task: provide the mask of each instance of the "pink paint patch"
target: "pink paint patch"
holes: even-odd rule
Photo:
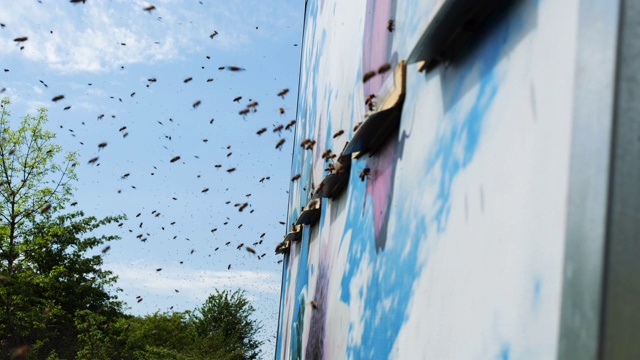
[[[392,138],[378,150],[374,157],[368,159],[368,165],[370,169],[370,173],[367,185],[366,194],[371,196],[374,213],[374,236],[378,240],[383,225],[386,221],[386,217],[388,210],[389,201],[391,200],[391,194],[393,182],[393,178],[395,171],[397,138]]]

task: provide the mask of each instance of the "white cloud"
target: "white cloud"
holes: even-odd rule
[[[284,5],[277,15],[270,4],[259,1],[229,1],[214,8],[186,6],[182,1],[159,1],[155,3],[157,9],[150,13],[141,10],[149,4],[144,1],[117,0],[112,2],[93,1],[75,6],[65,1],[58,1],[41,4],[34,1],[11,1],[11,6],[7,5],[8,0],[0,1],[0,20],[7,25],[0,40],[0,54],[21,55],[32,61],[43,62],[52,69],[65,73],[88,72],[103,72],[123,65],[138,64],[147,64],[178,59],[205,46],[220,50],[244,49],[251,44],[253,36],[278,36],[275,29],[288,21],[295,24],[295,16],[302,16]],[[21,36],[28,36],[24,50],[19,50],[19,45],[12,40]],[[248,23],[263,26],[263,31],[255,33],[251,32]],[[221,34],[212,40],[207,36],[215,30]],[[283,13],[288,16],[277,16]]]
[[[156,271],[158,267],[145,263],[142,259],[132,263],[125,264],[119,263],[105,264],[105,268],[110,270],[119,277],[118,282],[120,286],[129,290],[143,290],[147,293],[159,295],[169,295],[174,293],[175,289],[179,290],[182,295],[193,301],[201,301],[216,289],[221,290],[225,289],[234,290],[239,288],[247,291],[247,295],[254,298],[262,294],[276,295],[280,293],[280,284],[281,274],[277,272],[240,270],[219,271],[203,270],[184,267],[164,267],[160,273]]]

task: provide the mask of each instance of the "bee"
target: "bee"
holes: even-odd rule
[[[286,88],[282,90],[277,94],[277,95],[283,98],[284,100],[284,96],[290,91],[288,90],[290,89]]]
[[[291,128],[296,124],[296,120],[292,120],[285,126],[285,130],[290,130],[290,128]]]
[[[236,66],[226,66],[227,70],[233,71],[235,72],[239,71],[243,71],[246,69]]]
[[[311,141],[311,139],[305,139],[301,141],[300,146],[300,147],[305,148]]]
[[[378,74],[382,74],[390,70],[391,68],[391,64],[389,63],[388,63],[381,65],[378,69]]]
[[[245,115],[249,113],[250,109],[246,108],[244,109],[240,111],[239,110],[239,114],[244,116]]]
[[[140,296],[137,300],[138,304],[139,303],[144,300],[143,299],[142,296],[141,298]]]
[[[74,206],[75,206],[79,203],[77,202],[73,202],[69,205]]]
[[[209,36],[212,40],[217,34],[218,36],[218,32],[214,30],[214,32],[210,35]]]
[[[357,131],[362,124],[364,122],[357,122],[359,123],[355,124],[353,130],[354,132]]]
[[[137,92],[132,92],[130,95],[130,97],[134,97],[136,93]]]
[[[53,103],[54,102],[60,101],[61,100],[65,98],[64,95],[58,95],[52,98]]]
[[[209,191],[209,188],[205,188],[200,192],[205,193]]]
[[[98,143],[98,148],[99,150],[105,148],[107,146],[107,142],[103,142],[99,144]]]
[[[98,161],[98,157],[95,157],[93,158],[88,161],[88,164],[93,164],[97,162]]]
[[[240,205],[238,210],[240,211],[238,212],[242,212],[248,205],[248,203],[244,203]]]
[[[210,232],[215,233],[213,232],[217,231],[217,228],[214,228],[210,230],[212,231]]]
[[[151,5],[146,7],[145,6],[144,11],[146,11],[150,13],[157,8],[153,5]]]
[[[256,254],[256,252],[252,247],[246,246],[245,248],[248,252],[252,254]]]
[[[316,302],[315,301],[311,301],[310,304],[313,309],[313,310],[317,310],[318,307]]]
[[[263,128],[259,129],[256,133],[257,135],[261,135],[263,133],[267,131],[267,128]]]
[[[207,82],[212,82],[215,80],[213,78],[209,78],[208,77]]]
[[[195,110],[201,103],[201,102],[202,101],[198,100],[194,102],[193,105],[192,105]]]
[[[332,149],[328,149],[326,150],[321,154],[321,158],[326,159],[330,156],[332,151],[330,150]]]
[[[80,3],[80,2],[84,3],[87,1],[85,0],[70,0],[71,3]]]
[[[217,164],[213,167],[217,168],[221,168],[222,165],[221,164]]]
[[[104,114],[100,114],[97,118],[99,120],[103,119],[105,115]]]
[[[126,138],[129,134],[130,133],[126,132],[123,134],[123,138]]]
[[[285,113],[285,109],[283,108],[279,108],[279,113],[282,115],[286,114]]]
[[[176,156],[174,157],[169,161],[172,163],[177,161],[180,160],[181,157],[180,156]]]
[[[389,19],[387,25],[387,27],[386,27],[389,32],[393,32],[394,30],[394,21],[393,19]]]
[[[376,72],[374,71],[368,71],[370,72],[366,72],[363,76],[363,83],[365,83],[367,82],[376,75]]]
[[[368,178],[370,173],[370,168],[364,168],[360,174],[359,175],[359,176],[362,182],[363,181],[366,179],[364,178]]]
[[[162,268],[157,268],[156,271],[158,272],[162,271]]]
[[[237,98],[236,96],[233,100],[233,102],[239,102],[242,98],[242,96],[238,96]]]
[[[237,248],[238,249],[242,248],[244,245],[244,243],[242,243],[238,245]]]
[[[283,262],[282,258],[280,261],[279,259],[277,263],[279,264]]]
[[[277,143],[275,147],[277,149],[281,149],[284,143],[285,143],[285,139],[280,139]]]
[[[46,213],[47,212],[51,209],[52,205],[50,203],[46,203],[45,205],[40,208],[40,212],[42,213]]]
[[[14,39],[14,42],[20,43],[24,42],[28,40],[28,37],[24,36],[23,37],[19,37]]]
[[[254,109],[254,112],[256,111],[255,109],[258,105],[258,102],[257,101],[254,101],[250,102],[247,106],[247,108],[250,108]]]
[[[130,173],[125,173],[122,177],[121,175],[121,179],[125,179],[129,177],[130,175]]]
[[[314,146],[316,143],[316,141],[315,140],[311,140],[306,146],[305,149],[308,150],[312,150]]]
[[[24,345],[17,348],[12,349],[10,352],[10,359],[14,360],[25,359],[28,357],[32,349],[28,346]]]
[[[213,117],[211,120],[210,118],[209,124],[213,124],[213,123],[215,119]]]
[[[284,126],[284,125],[281,124],[281,125],[276,126],[273,130],[274,134],[276,132],[279,132],[277,133],[281,132]]]
[[[293,176],[291,180],[293,182],[297,180],[301,177],[301,174],[297,174]]]
[[[62,109],[65,111],[66,111],[70,109],[71,107],[72,106],[67,106]]]
[[[125,126],[122,127],[118,130],[121,132],[127,129],[127,127]]]
[[[235,171],[237,169],[233,167],[230,168],[226,170],[228,171],[226,172],[230,173]]]
[[[148,81],[149,82],[155,83],[157,80],[154,76],[153,78],[149,78]]]
[[[333,136],[333,138],[336,138],[342,135],[343,133],[344,135],[344,130],[340,130],[336,132]]]
[[[231,268],[231,264],[228,265],[228,270],[232,269]]]
[[[193,78],[191,77],[189,77],[185,79],[182,81],[185,83],[187,83],[193,80]]]
[[[107,253],[110,249],[111,247],[108,245],[101,250],[101,251],[103,254]]]

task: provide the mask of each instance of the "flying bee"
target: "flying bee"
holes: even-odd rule
[[[357,131],[362,124],[364,122],[359,122],[355,125],[354,126],[353,130],[354,132]]]
[[[40,212],[42,213],[46,213],[47,212],[51,209],[52,205],[50,203],[46,203],[45,205],[40,208]]]
[[[122,127],[118,130],[121,132],[127,129],[127,127],[125,126]]]
[[[239,110],[239,114],[244,116],[245,115],[249,113],[250,109],[246,108],[244,109],[240,111]]]
[[[363,181],[366,179],[364,178],[368,178],[370,173],[370,168],[364,168],[360,174],[359,175],[359,176],[362,182]]]
[[[247,108],[253,108],[255,112],[255,108],[258,106],[258,102],[257,101],[254,101],[250,102],[247,106]]]
[[[53,103],[54,102],[60,101],[61,100],[65,98],[64,95],[58,95],[52,98]]]
[[[282,115],[286,114],[285,113],[285,109],[283,108],[279,108],[279,113]]]
[[[313,310],[317,310],[318,307],[316,302],[315,301],[311,301],[310,304],[313,309]]]
[[[73,202],[69,205],[74,206],[75,206],[79,203],[77,202]]]
[[[336,132],[333,136],[333,138],[336,138],[342,135],[343,133],[344,135],[344,130],[340,130]]]
[[[91,159],[88,162],[88,164],[94,164],[98,161],[98,157],[95,157]]]
[[[228,270],[230,270],[231,266],[231,264],[228,265]]]
[[[237,169],[233,167],[230,168],[226,170],[228,171],[226,172],[230,173],[235,171]]]
[[[248,203],[244,203],[240,205],[238,210],[240,211],[238,212],[242,212],[248,205]]]
[[[154,76],[153,78],[149,78],[148,81],[149,82],[155,83],[157,80]]]
[[[172,163],[177,161],[180,160],[180,156],[176,156],[174,157],[169,161]]]
[[[201,102],[202,101],[198,100],[194,102],[193,105],[192,105],[195,110],[201,103]]]
[[[280,139],[277,143],[275,147],[277,149],[281,149],[284,143],[285,143],[285,139],[283,138],[284,139]]]
[[[182,81],[185,83],[187,83],[193,80],[193,78],[191,77],[189,77],[185,79]]]
[[[210,35],[209,36],[212,40],[217,34],[218,36],[218,32],[214,30],[214,32]]]
[[[233,100],[233,102],[239,102],[242,98],[242,96],[238,96],[237,98],[236,96]]]
[[[209,191],[209,188],[205,188],[200,192],[205,193]]]
[[[101,251],[103,254],[107,253],[110,249],[111,247],[108,245],[101,250]]]
[[[263,133],[267,131],[267,128],[263,128],[259,129],[256,133],[257,135],[261,135]]]
[[[100,150],[106,147],[107,146],[107,142],[103,142],[99,144],[98,145],[98,149]]]
[[[330,156],[332,151],[330,150],[332,149],[328,149],[326,150],[321,154],[321,158],[326,159]]]
[[[252,247],[246,246],[245,248],[248,252],[252,254],[256,254],[256,252]]]
[[[230,157],[232,154],[232,152],[229,152],[226,156],[226,157]]]
[[[221,164],[217,164],[213,167],[217,168],[221,168],[222,165]]]
[[[290,89],[286,88],[282,90],[277,94],[277,95],[283,98],[284,100],[284,96],[290,91],[288,90]]]
[[[244,243],[242,243],[238,245],[237,248],[238,249],[242,248],[244,245]]]
[[[66,111],[70,109],[71,107],[72,106],[67,106],[62,109],[65,111]]]
[[[227,66],[226,69],[232,71],[236,72],[239,71],[243,71],[246,69],[236,66]]]
[[[122,177],[121,175],[121,179],[125,179],[129,177],[130,175],[130,173],[125,173]]]
[[[378,74],[382,74],[390,70],[391,68],[391,64],[389,63],[388,63],[381,65],[378,69]]]
[[[296,124],[296,120],[292,120],[285,126],[285,130],[290,130],[290,128],[291,128]]]
[[[376,72],[374,71],[367,71],[363,76],[363,83],[365,83],[367,82],[376,75]]]
[[[311,142],[311,139],[305,139],[301,141],[300,146],[300,147],[304,147],[303,148],[307,146],[307,144]]]
[[[100,114],[97,118],[99,120],[103,119],[105,115],[104,114]]]
[[[282,258],[281,260],[278,260],[277,263],[279,264],[283,262]]]
[[[291,180],[293,182],[297,180],[301,177],[301,174],[297,174],[293,176]]]
[[[212,82],[215,80],[213,78],[209,78],[208,77],[207,82]]]
[[[387,27],[386,27],[389,32],[393,32],[395,27],[394,26],[394,21],[393,19],[389,19],[387,25]]]
[[[276,132],[279,132],[277,133],[281,132],[284,126],[284,125],[281,124],[281,125],[276,126],[273,130],[274,134]]]
[[[146,11],[150,13],[157,8],[153,5],[151,5],[146,7],[145,6],[144,11]]]
[[[23,37],[19,37],[14,39],[14,42],[19,43],[20,43],[24,42],[28,40],[28,37],[24,36]]]

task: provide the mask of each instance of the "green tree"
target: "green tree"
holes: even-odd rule
[[[226,353],[231,354],[233,359],[257,359],[261,352],[259,348],[264,343],[256,338],[257,334],[262,329],[262,324],[251,318],[255,310],[242,291],[238,290],[234,292],[216,290],[216,294],[211,294],[202,306],[196,309],[191,317],[204,348],[215,348],[221,346]]]
[[[121,313],[121,304],[107,291],[116,279],[110,272],[102,270],[102,256],[87,253],[106,242],[118,239],[114,236],[91,236],[99,228],[122,219],[124,217],[109,217],[99,220],[94,217],[85,217],[82,212],[60,214],[72,195],[71,182],[75,180],[76,153],[61,155],[62,148],[53,142],[55,135],[44,129],[47,118],[45,109],[40,109],[37,116],[25,116],[13,130],[8,109],[9,100],[5,98],[0,103],[0,337],[0,351],[30,345],[34,357],[43,358],[50,353],[65,358],[75,358],[78,345],[78,337],[84,328],[75,326],[74,317],[79,310],[87,310],[110,321]]]

